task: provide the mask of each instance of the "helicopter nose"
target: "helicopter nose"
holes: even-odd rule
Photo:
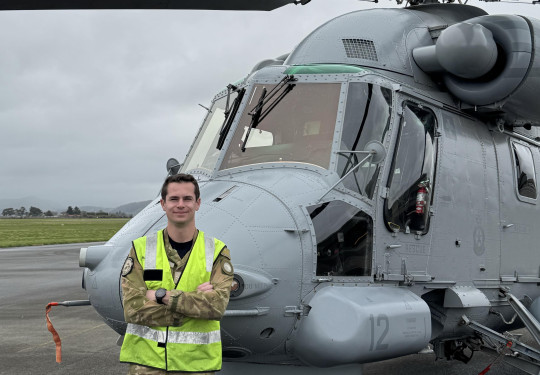
[[[218,238],[224,242],[231,251],[234,265],[248,265],[262,270],[267,269],[281,269],[285,268],[298,270],[301,262],[301,244],[299,235],[298,218],[292,210],[276,193],[262,188],[239,183],[229,183],[216,181],[208,184],[201,188],[202,203],[197,216],[197,226],[207,233]]]
[[[201,186],[202,203],[197,216],[197,226],[207,234],[218,238],[224,242],[230,250],[235,273],[230,301],[222,323],[224,356],[237,358],[268,352],[282,346],[293,326],[296,318],[293,313],[284,317],[285,308],[298,306],[300,302],[302,271],[302,231],[299,227],[300,214],[293,211],[279,196],[279,192],[245,183],[213,181]],[[264,338],[260,340],[253,340],[254,336]]]

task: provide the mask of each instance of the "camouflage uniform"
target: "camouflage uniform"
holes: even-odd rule
[[[129,256],[133,259],[133,268],[126,276],[122,277],[122,286],[124,310],[124,315],[126,322],[149,326],[180,326],[184,316],[212,320],[220,320],[224,313],[228,303],[234,271],[230,262],[230,251],[225,247],[214,262],[211,274],[210,282],[213,286],[213,290],[209,292],[185,292],[178,290],[170,290],[170,299],[168,305],[159,304],[146,298],[147,287],[143,278],[143,268],[139,262],[135,251],[132,246]],[[166,228],[163,232],[165,247],[174,281],[177,284],[191,254],[191,250],[181,259],[176,250],[170,245]],[[190,372],[171,372],[139,365],[131,364],[128,375],[194,374]],[[211,375],[215,372],[197,373],[203,375]],[[198,234],[198,231],[192,243],[194,244]]]

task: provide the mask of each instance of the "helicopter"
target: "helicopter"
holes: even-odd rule
[[[222,325],[224,373],[255,367],[261,373],[281,368],[288,373],[350,373],[360,373],[359,364],[416,353],[431,345],[437,357],[466,362],[475,350],[489,350],[508,354],[505,360],[531,374],[539,372],[540,352],[503,332],[525,325],[540,342],[540,257],[535,246],[540,236],[535,219],[538,211],[537,168],[540,158],[540,115],[535,104],[538,81],[535,37],[540,29],[539,21],[528,17],[489,15],[477,8],[460,4],[422,4],[400,9],[370,9],[347,14],[325,23],[304,39],[290,54],[260,62],[248,75],[216,94],[183,164],[171,159],[167,166],[168,173],[189,172],[199,180],[203,201],[197,217],[199,227],[223,240],[232,249],[235,272],[234,288]],[[109,326],[121,335],[125,330],[120,285],[120,271],[133,239],[164,227],[167,221],[156,198],[104,245],[81,249],[80,264],[89,301]]]

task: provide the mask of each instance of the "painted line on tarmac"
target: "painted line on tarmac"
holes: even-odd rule
[[[40,250],[44,251],[51,250],[60,250],[65,249],[71,247],[87,247],[91,246],[102,245],[107,242],[90,242],[88,243],[81,243],[59,244],[31,246],[12,247],[8,248],[0,248],[0,252],[3,251],[33,251]]]

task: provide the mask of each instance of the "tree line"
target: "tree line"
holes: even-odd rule
[[[15,218],[36,217],[90,217],[101,218],[105,217],[116,218],[129,218],[133,216],[123,212],[109,213],[101,210],[96,212],[89,212],[80,210],[77,206],[73,207],[69,205],[66,211],[59,213],[50,210],[44,211],[37,207],[32,206],[27,210],[24,206],[17,209],[13,208],[6,208],[2,210],[2,216]]]
[[[15,216],[20,217],[25,217],[30,216],[34,217],[45,216],[55,216],[56,213],[49,210],[44,213],[41,209],[37,208],[38,207],[31,206],[27,212],[26,207],[20,207],[19,209],[9,208],[5,208],[2,212],[2,216],[7,217]]]

